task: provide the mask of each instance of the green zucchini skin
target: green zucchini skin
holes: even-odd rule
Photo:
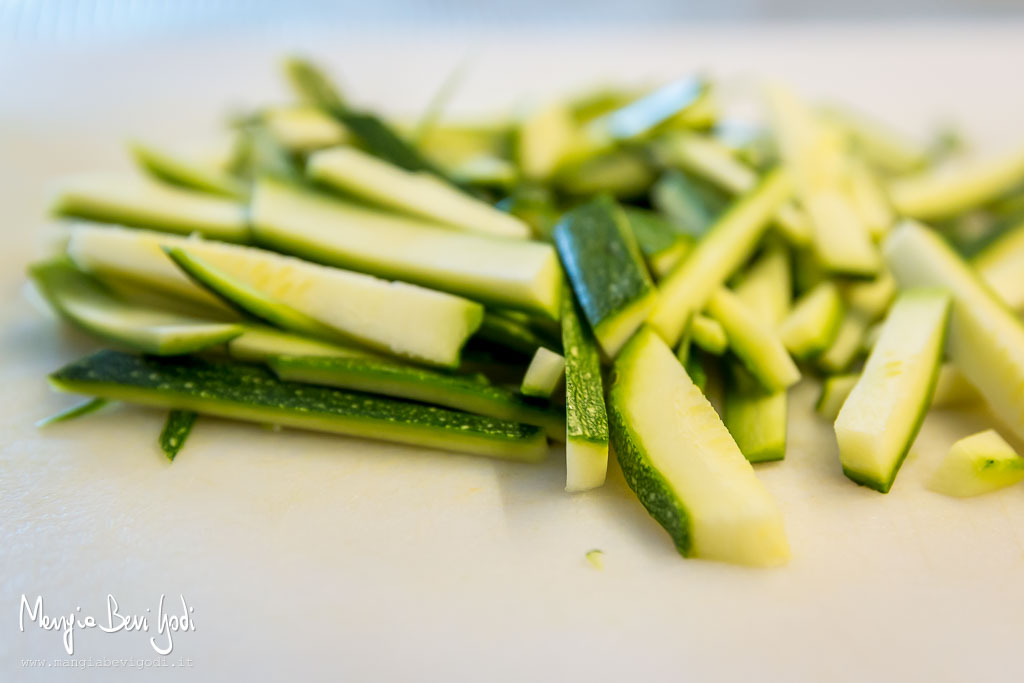
[[[512,392],[471,377],[452,375],[381,359],[308,357],[281,357],[270,359],[268,363],[273,371],[284,380],[324,385],[424,402],[481,415],[544,427],[549,437],[561,440],[565,438],[565,420],[563,415],[542,403],[527,400]]]
[[[257,366],[213,362],[190,357],[169,359],[136,356],[106,349],[72,363],[50,375],[50,383],[58,390],[230,418],[396,442],[521,461],[540,461],[548,450],[543,432],[537,427],[388,398],[279,380],[270,370]]]
[[[693,239],[677,231],[671,223],[656,212],[633,207],[623,208],[637,244],[653,274],[660,277],[671,271],[693,246]]]
[[[485,311],[480,327],[476,331],[475,336],[527,356],[532,356],[539,348],[553,346],[550,339],[542,337],[526,325],[505,315],[489,311]]]
[[[71,420],[88,415],[101,409],[108,405],[111,402],[102,398],[91,398],[74,405],[57,413],[42,419],[36,422],[36,428],[42,428],[54,424]]]
[[[626,215],[610,197],[601,196],[569,212],[555,228],[553,237],[564,267],[583,312],[603,351],[612,358],[642,322],[655,303],[656,291],[634,238]]]
[[[581,321],[578,309],[571,295],[567,292],[563,304],[562,322],[563,332],[563,347],[566,360],[566,406],[567,438],[607,444],[609,437],[599,354],[596,343],[591,332]]]
[[[167,457],[172,462],[185,443],[199,415],[193,411],[175,409],[169,412],[159,438],[159,444],[161,449]]]

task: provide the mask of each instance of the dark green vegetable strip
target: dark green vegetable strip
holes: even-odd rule
[[[680,171],[670,170],[663,174],[650,190],[651,204],[662,213],[684,234],[696,239],[705,235],[726,205],[725,200],[716,201],[707,189],[702,190],[695,182]]]
[[[475,336],[531,357],[539,347],[552,348],[551,340],[546,337],[542,337],[525,324],[501,314],[486,310],[481,325],[476,332]]]
[[[601,196],[567,213],[554,229],[554,240],[567,275],[586,318],[600,346],[612,358],[647,316],[655,301],[655,289],[630,228],[628,218],[615,201],[606,196]]]
[[[563,347],[566,364],[565,374],[567,435],[568,441],[579,440],[607,444],[609,439],[599,354],[593,335],[580,318],[579,310],[572,295],[567,290],[562,307]]]
[[[383,397],[279,380],[272,372],[261,367],[208,361],[195,358],[165,358],[141,357],[113,351],[100,351],[62,368],[50,376],[51,384],[58,390],[261,423],[267,423],[524,461],[540,461],[548,450],[543,432],[537,427]]]
[[[172,410],[168,413],[166,421],[159,438],[160,447],[169,460],[173,461],[189,436],[198,416],[197,412],[185,410]]]
[[[309,357],[283,357],[269,360],[269,365],[281,379],[330,386],[419,401],[491,417],[544,427],[549,437],[561,440],[565,438],[565,416],[544,403],[527,400],[513,392],[492,385],[478,378],[446,374],[422,368],[374,359]]]
[[[343,124],[350,133],[372,154],[410,171],[428,171],[456,185],[447,174],[421,154],[416,148],[401,137],[385,122],[373,114],[352,110],[342,99],[337,90],[320,70],[307,61],[294,58],[287,60],[285,68],[287,76],[293,87],[303,100],[320,107]]]
[[[107,399],[99,398],[94,398],[85,400],[55,414],[40,420],[36,422],[36,427],[41,428],[57,423],[68,421],[97,411],[110,403]]]

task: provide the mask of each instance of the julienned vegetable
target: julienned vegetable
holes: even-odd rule
[[[653,332],[644,328],[633,338],[616,361],[609,395],[612,432],[615,451],[627,482],[656,521],[666,529],[681,554],[762,566],[778,565],[786,562],[789,553],[780,513],[708,401],[690,379],[666,344]]]
[[[949,296],[942,291],[908,290],[895,303],[866,364],[864,371],[843,404],[834,425],[844,473],[857,483],[887,493],[919,429],[930,403],[940,365],[949,308]]]
[[[210,362],[192,358],[161,359],[140,357],[112,351],[102,351],[70,364],[50,376],[51,384],[59,390],[158,407],[185,410],[222,417],[371,438],[522,461],[538,461],[547,451],[543,432],[537,427],[382,397],[278,380],[270,371],[254,366]]]
[[[768,90],[772,127],[735,120],[708,79],[687,78],[650,91],[616,89],[551,101],[520,116],[457,123],[439,120],[438,98],[417,121],[395,122],[355,107],[312,63],[292,59],[285,70],[300,101],[243,113],[217,147],[132,145],[140,176],[83,175],[63,185],[53,213],[106,225],[74,224],[53,254],[29,270],[37,289],[61,318],[129,353],[102,350],[53,373],[54,387],[94,397],[39,424],[68,421],[119,399],[169,410],[159,446],[174,459],[200,413],[525,461],[543,459],[549,440],[565,442],[566,491],[586,491],[604,484],[611,442],[627,483],[683,554],[761,566],[784,563],[789,552],[779,511],[749,464],[786,459],[789,388],[803,376],[822,380],[816,413],[833,423],[843,470],[858,483],[888,492],[928,408],[960,408],[985,400],[1008,428],[1024,437],[1024,327],[1014,310],[1024,306],[1023,163],[1020,152],[973,164],[956,159],[962,151],[920,144],[842,107],[818,108],[779,86]],[[1024,479],[1021,459],[991,430],[955,443],[931,483],[951,496],[977,494]],[[903,221],[908,216],[936,218],[936,229]]]

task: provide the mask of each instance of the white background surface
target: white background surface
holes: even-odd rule
[[[794,394],[788,460],[757,469],[783,509],[793,553],[790,566],[768,572],[682,559],[625,487],[616,467],[600,491],[569,497],[560,490],[565,472],[557,449],[543,466],[517,465],[367,442],[203,419],[172,467],[154,445],[163,415],[127,407],[39,432],[31,423],[70,402],[46,389],[44,374],[92,347],[88,340],[41,318],[20,296],[24,267],[45,242],[47,182],[65,172],[127,166],[122,141],[131,134],[161,140],[203,137],[231,108],[284,99],[273,60],[296,46],[331,63],[354,100],[415,113],[460,59],[474,64],[453,107],[467,111],[510,106],[563,89],[608,80],[658,81],[704,67],[730,78],[766,74],[791,81],[809,93],[855,100],[912,130],[955,119],[988,146],[1024,141],[1019,70],[1024,55],[1023,26],[977,24],[966,27],[706,29],[578,35],[491,31],[466,34],[358,36],[340,29],[56,48],[24,47],[0,55],[0,467],[0,680],[67,680],[71,672],[22,668],[21,658],[65,658],[58,633],[18,629],[19,597],[43,595],[47,613],[104,614],[107,593],[115,595],[123,613],[155,612],[160,593],[188,598],[197,631],[176,636],[173,656],[193,659],[187,675],[200,680],[406,680],[1013,681],[1024,677],[1019,635],[1024,622],[1024,495],[1019,487],[973,501],[950,500],[924,490],[922,482],[953,439],[989,425],[984,414],[933,413],[888,497],[854,486],[842,477],[829,427],[811,417],[815,388],[803,384]],[[153,657],[147,634],[77,632],[75,657]],[[76,679],[136,678],[141,672],[91,668]],[[605,570],[594,570],[583,557],[590,548],[604,549]],[[148,676],[171,678],[183,672],[168,667]]]

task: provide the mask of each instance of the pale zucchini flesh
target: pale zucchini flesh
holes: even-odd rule
[[[863,350],[863,341],[868,329],[868,324],[860,314],[854,311],[847,311],[840,323],[832,344],[824,351],[815,358],[815,362],[820,369],[828,374],[838,374],[846,371]]]
[[[247,192],[246,184],[223,168],[194,159],[149,145],[137,142],[131,145],[131,150],[138,164],[157,179],[194,190],[236,199],[243,199]]]
[[[728,339],[729,347],[753,376],[768,390],[774,392],[784,390],[799,381],[800,373],[781,340],[772,327],[757,315],[746,308],[730,290],[721,287],[708,302],[708,313],[722,325]]]
[[[262,114],[262,123],[277,142],[292,152],[305,153],[315,150],[335,146],[346,142],[349,136],[343,125],[319,108],[306,105],[295,105],[286,107],[276,107],[265,110]]]
[[[954,497],[967,497],[987,493],[1016,484],[1024,479],[1024,460],[993,428],[961,439],[954,443],[930,479],[929,488],[937,492]]]
[[[601,349],[608,358],[614,358],[620,348],[644,321],[655,304],[657,294],[631,231],[627,217],[618,205],[608,197],[600,197],[567,213],[555,228],[554,240],[575,295]]]
[[[834,424],[843,472],[853,481],[883,493],[888,492],[904,459],[912,444],[930,404],[941,360],[950,304],[948,295],[938,290],[917,289],[903,292],[894,304],[860,377],[844,403]]]
[[[747,308],[762,316],[770,324],[778,326],[790,311],[793,287],[791,261],[788,249],[776,244],[768,247],[749,268],[738,285],[734,289],[734,293]]]
[[[305,169],[311,179],[374,204],[461,230],[511,238],[528,238],[531,233],[529,226],[517,218],[461,191],[432,173],[421,171],[408,171],[349,146],[341,146],[312,153]]]
[[[784,170],[777,169],[768,173],[756,188],[736,202],[715,224],[709,232],[680,264],[660,284],[657,304],[647,321],[669,345],[676,345],[692,316],[702,310],[715,292],[737,268],[750,257],[763,233],[773,212],[792,195],[792,185]]]
[[[561,381],[565,373],[565,358],[560,354],[543,347],[539,347],[532,358],[521,383],[520,392],[526,396],[542,398],[550,398]]]
[[[524,176],[532,180],[545,180],[553,174],[571,149],[577,132],[570,108],[564,102],[553,102],[538,108],[525,117],[518,128],[516,139],[516,157]]]
[[[30,267],[29,273],[39,291],[60,315],[82,329],[101,338],[134,349],[157,355],[174,355],[185,354],[219,345],[241,334],[243,328],[235,324],[201,319],[177,313],[144,307],[125,302],[113,294],[98,281],[63,260],[40,263]]]
[[[971,263],[985,283],[1011,308],[1017,311],[1024,309],[1024,258],[1024,223],[1007,231],[973,257]]]
[[[851,374],[833,375],[825,378],[822,382],[821,390],[815,405],[815,410],[819,416],[831,422],[835,421],[845,401],[861,376],[855,372]]]
[[[288,317],[293,323],[301,318],[307,325],[298,326],[305,332],[317,331],[309,319],[321,323],[335,334],[386,353],[441,366],[457,366],[461,348],[478,327],[484,313],[481,305],[463,298],[401,282],[390,282],[359,273],[318,265],[257,248],[165,235],[146,231],[94,226],[77,226],[72,232],[67,251],[74,261],[85,269],[145,283],[150,287],[191,296],[209,295],[209,291],[189,280],[162,249],[179,248],[237,282],[231,287],[221,278],[218,295],[236,295],[235,304],[243,298],[251,305],[262,296],[260,309],[264,314],[278,302],[287,308],[276,308],[277,323]]]
[[[249,240],[249,229],[245,205],[236,200],[183,189],[146,178],[130,175],[95,174],[67,179],[59,189],[52,208],[55,215],[183,234],[197,232],[209,238],[234,242],[245,242]]]
[[[566,421],[566,490],[570,492],[584,491],[604,485],[607,469],[609,432],[598,346],[591,332],[581,318],[581,313],[568,291],[562,304],[562,319],[563,351],[565,359]]]
[[[722,355],[728,348],[728,338],[722,325],[715,319],[703,314],[697,314],[690,323],[689,332],[693,344],[713,355]]]
[[[796,358],[811,358],[821,353],[830,347],[835,340],[843,319],[844,308],[837,286],[832,281],[825,281],[816,286],[797,301],[793,309],[779,327],[778,333],[787,350]]]
[[[741,368],[736,367],[733,371],[725,391],[722,419],[743,455],[752,463],[784,460],[786,447],[788,399],[785,391],[767,391]]]
[[[406,401],[279,380],[270,371],[257,366],[215,363],[192,358],[161,359],[103,350],[60,369],[49,377],[52,385],[58,390],[157,407],[191,411],[220,417],[306,429],[535,463],[543,458],[548,448],[542,431],[536,427]]]
[[[268,365],[283,380],[328,386],[417,401],[465,411],[471,413],[543,427],[550,438],[561,440],[565,435],[565,418],[561,413],[542,403],[534,403],[509,391],[472,377],[447,374],[381,359],[364,358],[280,357],[268,361]]]
[[[1024,437],[1024,325],[941,238],[922,225],[908,221],[896,228],[888,237],[885,246],[885,257],[896,279],[905,287],[940,287],[949,292],[952,298],[947,351],[949,358],[986,400],[994,413],[1017,435]]]
[[[254,234],[257,241],[279,250],[318,262],[418,284],[461,295],[486,303],[537,312],[557,319],[562,282],[557,254],[551,245],[531,241],[502,239],[450,230],[405,217],[391,216],[272,181],[261,181],[256,184],[251,210]]]
[[[1012,189],[1024,179],[1024,147],[995,157],[964,163],[958,168],[942,168],[925,171],[916,175],[899,178],[890,182],[888,189],[893,205],[901,215],[922,220],[937,219],[952,216],[996,198]]]
[[[246,362],[265,362],[271,359],[282,356],[344,358],[381,358],[381,356],[361,347],[343,345],[339,343],[310,338],[269,327],[254,325],[243,325],[242,333],[227,343],[227,352],[230,357]]]
[[[774,500],[760,482],[715,411],[662,340],[648,329],[642,329],[627,345],[616,361],[609,402],[614,448],[627,483],[653,518],[668,532],[682,555],[759,566],[775,566],[787,562],[789,555],[782,519]]]

